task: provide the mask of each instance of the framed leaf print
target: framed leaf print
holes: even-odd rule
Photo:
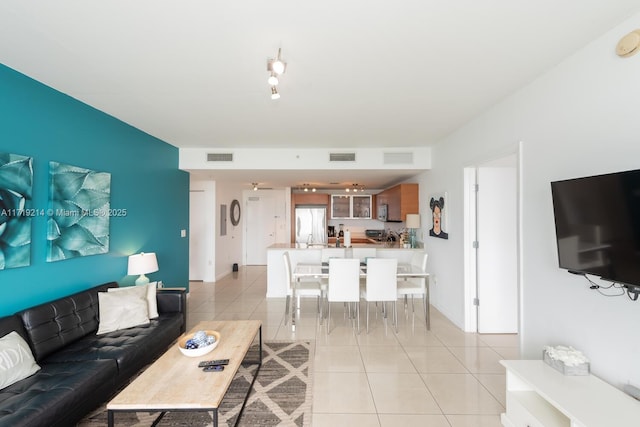
[[[70,165],[54,162],[50,162],[49,183],[49,216],[47,226],[47,263],[77,257],[107,253],[109,249],[110,191],[111,173],[99,172]]]
[[[32,208],[33,158],[4,152],[0,154],[0,270],[10,268],[30,266],[31,230],[32,218],[38,213]]]

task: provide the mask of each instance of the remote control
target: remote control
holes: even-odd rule
[[[201,361],[198,365],[198,367],[206,367],[213,366],[226,365],[229,363],[229,359],[218,359],[220,360]]]
[[[213,365],[211,366],[207,366],[203,368],[203,371],[206,372],[212,372],[223,371],[224,369],[224,365]]]

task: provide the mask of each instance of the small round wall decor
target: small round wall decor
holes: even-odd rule
[[[241,213],[240,205],[238,200],[234,199],[231,204],[230,209],[230,217],[232,225],[236,226],[239,224]]]

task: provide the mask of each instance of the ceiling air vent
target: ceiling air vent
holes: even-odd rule
[[[355,157],[355,153],[330,153],[329,161],[332,162],[353,162],[356,160]]]
[[[233,160],[233,153],[208,153],[207,156],[207,161],[210,162],[232,162]]]
[[[383,164],[413,164],[413,152],[385,152],[383,155]]]

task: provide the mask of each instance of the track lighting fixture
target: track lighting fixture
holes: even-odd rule
[[[281,48],[279,48],[278,53],[276,58],[269,58],[267,63],[267,67],[268,71],[272,72],[278,75],[280,75],[284,73],[286,69],[286,62],[283,61],[281,57]]]
[[[310,192],[308,191],[315,192],[316,192],[316,188],[314,187],[310,187],[310,184],[306,183],[304,183],[303,182],[302,187],[298,187],[298,190],[300,190],[304,192]]]
[[[365,189],[364,185],[360,185],[356,183],[355,183],[350,187],[345,188],[345,191],[348,192],[352,192],[356,193],[359,191],[361,192],[365,190]]]
[[[286,69],[286,63],[282,60],[281,55],[281,48],[279,48],[278,53],[276,58],[269,58],[267,61],[267,71],[269,71],[270,75],[268,78],[268,83],[271,87],[271,99],[275,100],[280,98],[280,94],[278,92],[276,87],[279,83],[279,79],[278,76],[283,74]]]

